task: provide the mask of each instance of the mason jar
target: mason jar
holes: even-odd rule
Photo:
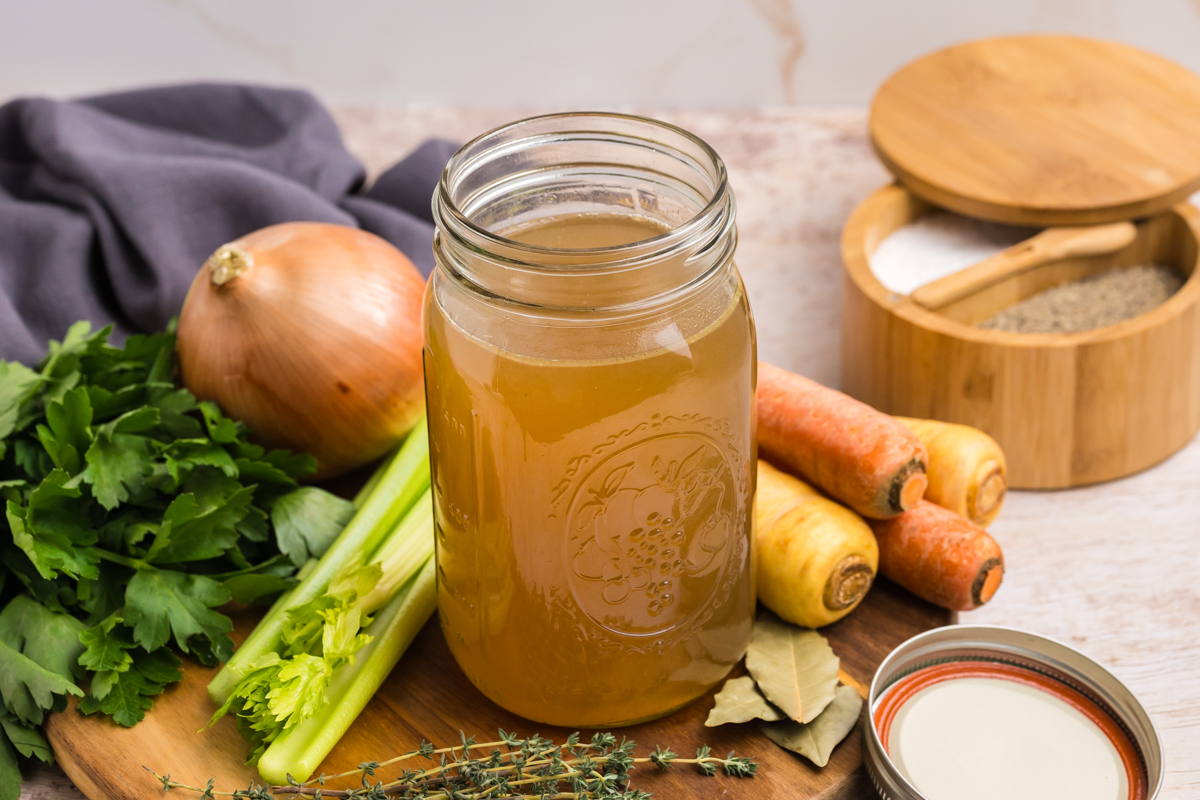
[[[650,119],[615,114],[581,113],[538,117],[507,125],[467,143],[448,163],[434,198],[436,262],[425,300],[425,370],[436,531],[439,617],[449,647],[470,681],[498,705],[534,721],[575,728],[621,726],[665,715],[696,698],[725,676],[749,646],[754,608],[753,511],[756,465],[756,343],[750,308],[733,258],[736,244],[735,207],[724,164],[707,144],[682,129]]]

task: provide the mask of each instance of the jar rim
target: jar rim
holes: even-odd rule
[[[524,118],[496,127],[473,138],[458,149],[443,169],[433,201],[434,218],[436,222],[443,211],[448,213],[456,225],[463,225],[472,236],[506,250],[543,257],[558,255],[581,257],[611,255],[619,261],[646,251],[666,248],[686,239],[723,205],[729,202],[730,189],[726,166],[714,149],[701,138],[683,128],[664,121],[640,115],[600,111],[573,111],[542,114]],[[550,120],[587,118],[631,121],[645,124],[681,137],[697,147],[710,162],[715,177],[714,188],[706,204],[683,223],[653,237],[624,244],[593,248],[560,248],[537,245],[506,238],[477,224],[461,210],[451,195],[450,180],[455,171],[469,164],[463,157],[492,137],[497,137],[511,130]],[[522,267],[537,269],[536,263],[524,263]],[[573,131],[563,130],[561,134],[578,133],[585,129]],[[661,142],[654,142],[659,146],[671,146]],[[485,148],[482,153],[490,152],[492,148]],[[627,138],[639,138],[622,133]]]

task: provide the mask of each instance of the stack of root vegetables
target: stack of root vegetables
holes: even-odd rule
[[[975,428],[939,422],[891,417],[841,393],[768,364],[759,363],[757,396],[759,460],[756,521],[759,601],[781,617],[805,628],[833,623],[853,610],[866,594],[877,571],[927,601],[955,611],[971,610],[989,601],[999,587],[1005,567],[1000,547],[984,529],[998,515],[1007,487],[1004,454],[994,440]]]

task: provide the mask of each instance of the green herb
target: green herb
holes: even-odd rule
[[[21,794],[20,777],[17,753],[27,758],[35,758],[46,763],[53,763],[53,753],[38,729],[21,723],[10,714],[1,714],[0,722],[4,735],[0,737],[0,800],[19,800]]]
[[[122,348],[107,344],[108,327],[94,334],[86,322],[73,325],[61,342],[52,342],[37,369],[0,361],[0,499],[11,538],[0,544],[0,667],[0,800],[18,795],[20,782],[15,755],[48,759],[51,754],[37,730],[47,712],[63,710],[69,695],[79,696],[82,713],[105,713],[126,727],[140,721],[164,687],[181,679],[176,649],[212,665],[231,656],[230,621],[216,609],[233,598],[246,602],[290,589],[298,561],[320,554],[344,523],[350,504],[297,482],[316,468],[311,458],[251,445],[244,427],[174,384],[174,332],[130,337]]]
[[[311,557],[318,557],[325,552],[355,512],[354,504],[313,487],[304,487],[281,498],[274,505],[271,514],[280,548],[296,566],[302,565]]]
[[[698,749],[695,758],[682,758],[657,746],[648,756],[636,756],[635,742],[599,732],[585,743],[576,732],[561,745],[537,736],[523,739],[500,730],[498,742],[478,743],[460,733],[461,745],[437,749],[423,741],[418,749],[386,761],[363,762],[358,769],[301,782],[290,776],[279,784],[251,785],[248,789],[217,791],[212,780],[204,787],[186,785],[148,769],[165,790],[184,789],[200,793],[205,799],[217,796],[265,800],[281,795],[381,800],[396,798],[409,800],[499,800],[506,798],[553,799],[604,798],[610,800],[649,800],[649,794],[630,787],[631,774],[638,764],[651,764],[663,771],[682,764],[694,765],[703,776],[713,777],[720,769],[729,777],[748,778],[756,775],[758,763],[730,752],[725,758],[713,756],[707,744]],[[400,777],[389,782],[368,780],[383,769],[399,765]],[[358,778],[360,785],[352,789],[330,788],[329,782]],[[419,759],[410,767],[404,763]]]
[[[232,712],[243,738],[252,745],[247,763],[256,764],[266,780],[283,783],[289,774],[306,780],[382,683],[436,606],[433,557],[434,541],[426,430],[422,423],[369,484],[371,491],[357,499],[360,508],[314,569],[291,592],[281,598],[210,685],[210,695],[221,704],[212,721]]]

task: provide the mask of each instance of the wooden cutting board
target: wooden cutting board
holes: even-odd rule
[[[897,71],[880,88],[871,105],[870,135],[883,162],[909,189],[928,201],[969,216],[1020,225],[1084,225],[1143,217],[1180,203],[1200,187],[1200,76],[1162,57],[1119,43],[1064,36],[1030,35],[981,40],[950,47],[923,57]]]
[[[211,729],[204,728],[213,710],[205,689],[215,671],[187,663],[183,680],[162,695],[144,721],[133,728],[122,728],[105,719],[77,714],[74,700],[65,712],[51,717],[45,728],[62,768],[90,800],[145,800],[161,797],[162,787],[143,766],[183,783],[202,786],[212,776],[218,789],[245,788],[260,777],[242,763],[247,749],[228,717]],[[383,686],[320,768],[328,774],[347,770],[366,760],[381,760],[415,749],[424,738],[441,747],[459,742],[459,731],[483,741],[494,741],[497,728],[523,735],[539,734],[560,741],[571,732],[528,722],[499,708],[476,690],[458,668],[434,619],[425,627]],[[773,745],[753,723],[704,728],[715,690],[684,709],[664,719],[619,730],[637,742],[642,756],[657,744],[689,757],[704,742],[719,754],[734,750],[759,761],[759,775],[753,779],[705,778],[686,765],[661,774],[647,765],[636,770],[633,785],[660,797],[762,800],[785,797],[864,800],[875,797],[860,762],[861,723],[840,746],[824,769]],[[845,673],[866,686],[887,652],[914,634],[951,623],[951,613],[928,604],[881,578],[858,609],[845,619],[824,629]],[[245,637],[258,617],[253,611],[234,614],[236,642]],[[378,777],[386,781],[396,775],[381,770]]]

